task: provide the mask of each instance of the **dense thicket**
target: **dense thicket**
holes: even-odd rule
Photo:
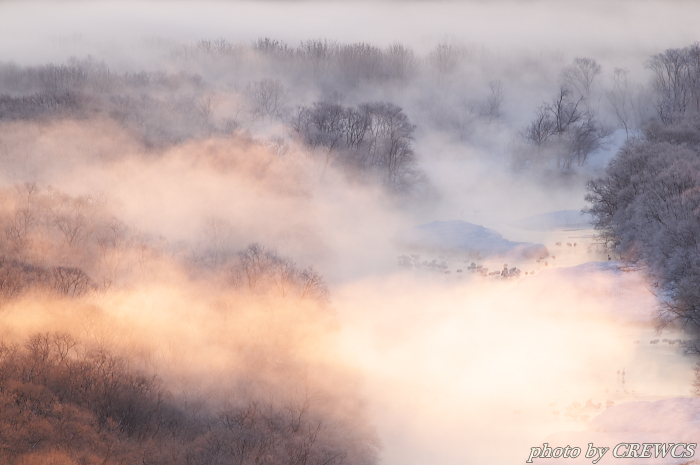
[[[236,44],[223,40],[202,40],[194,44],[184,46],[175,53],[179,56],[191,59],[210,58],[233,61],[244,61],[251,53],[270,59],[271,66],[277,70],[305,76],[310,70],[314,78],[325,83],[334,83],[343,87],[353,87],[370,82],[376,83],[385,82],[401,83],[411,79],[418,70],[420,62],[413,50],[401,44],[395,44],[383,49],[367,43],[340,43],[332,40],[322,39],[303,41],[296,47],[290,46],[282,41],[266,37],[253,42],[252,47],[242,44]],[[457,51],[453,49],[452,54],[457,55]]]
[[[700,336],[700,140],[699,97],[700,68],[697,64],[698,44],[682,49],[671,49],[655,56],[649,61],[649,66],[654,72],[657,117],[647,122],[641,137],[629,140],[608,166],[604,176],[589,183],[587,199],[592,205],[588,210],[593,215],[595,227],[600,230],[600,237],[608,244],[620,252],[625,260],[643,265],[649,274],[662,299],[662,318],[664,322],[678,321]],[[700,345],[695,345],[695,351],[700,352]]]
[[[684,146],[663,141],[644,140],[632,142],[626,145],[607,169],[606,177],[590,182],[587,200],[593,204],[589,210],[594,216],[596,227],[601,230],[602,237],[620,252],[626,260],[645,264],[665,300],[666,315],[679,319],[696,330],[700,328],[700,202],[700,153],[696,147]]]
[[[0,463],[9,465],[49,463],[58,464],[122,464],[126,463],[161,464],[268,464],[331,465],[376,463],[376,448],[371,437],[363,437],[336,418],[321,414],[309,397],[297,402],[261,397],[233,398],[229,404],[203,410],[188,408],[172,396],[157,377],[131,369],[127,361],[100,347],[86,347],[67,334],[49,333],[32,335],[22,345],[0,344]]]
[[[303,107],[298,110],[292,122],[292,127],[307,145],[314,148],[321,147],[326,153],[326,163],[333,161],[356,174],[377,176],[387,187],[394,191],[406,191],[422,180],[423,175],[417,168],[416,157],[412,147],[415,127],[409,120],[400,107],[386,102],[363,104],[356,108],[344,106],[336,103],[319,102],[310,107]]]
[[[392,113],[421,126],[466,143],[474,138],[487,137],[492,145],[503,121],[518,119],[513,132],[523,127],[519,117],[506,114],[508,92],[506,77],[532,72],[548,75],[551,62],[533,64],[531,56],[514,56],[500,64],[487,52],[447,40],[422,57],[401,43],[382,48],[365,43],[342,43],[326,40],[306,40],[295,47],[270,38],[262,38],[248,45],[220,40],[209,40],[163,49],[166,71],[116,71],[93,59],[71,60],[67,63],[28,67],[0,63],[0,121],[103,117],[112,119],[139,136],[147,149],[158,149],[192,140],[252,131],[282,141],[310,120],[329,120],[318,113],[344,113],[361,126],[369,111],[371,124],[381,129]],[[602,148],[610,129],[605,122],[614,117],[627,131],[633,131],[650,104],[622,70],[615,70],[614,87],[606,92],[602,86],[602,67],[592,58],[577,58],[561,69],[558,89],[552,89],[554,96],[535,109],[535,116],[516,139],[525,144],[518,150],[510,150],[517,167],[549,167],[567,170],[585,164],[590,155]],[[399,123],[402,133],[396,154],[371,140],[349,140],[344,147],[334,146],[336,128],[318,128],[313,135],[304,129],[301,139],[312,147],[325,146],[339,163],[335,165],[357,179],[377,179],[391,190],[404,192],[423,176],[416,167],[410,123]],[[650,66],[655,72],[656,103],[666,116],[672,107],[691,111],[697,100],[696,83],[686,77],[692,75],[694,47],[677,53],[654,58]],[[318,133],[325,133],[320,143]]]
[[[305,344],[325,340],[333,314],[325,281],[312,267],[302,268],[272,249],[254,243],[245,248],[226,240],[209,238],[196,253],[183,254],[163,240],[154,241],[113,217],[105,201],[91,196],[77,197],[29,183],[0,190],[0,331],[5,331],[5,312],[31,313],[30,306],[56,305],[77,329],[71,333],[41,333],[19,341],[15,331],[3,332],[0,341],[0,464],[98,464],[137,463],[160,464],[305,464],[309,465],[372,464],[377,461],[377,442],[359,407],[359,395],[342,387],[342,398],[317,380],[332,376],[304,357]],[[217,346],[218,370],[226,366],[225,383],[206,392],[212,399],[192,405],[187,399],[191,392],[172,393],[157,376],[133,367],[144,363],[126,348],[111,351],[93,335],[96,323],[106,313],[100,306],[115,289],[119,296],[133,287],[168,286],[168,278],[152,278],[151,266],[187,276],[179,285],[206,290],[213,303],[201,303],[198,315],[224,307],[235,324],[225,330],[232,342]],[[73,335],[91,326],[89,340],[82,343]],[[175,359],[165,363],[186,365],[187,361]],[[91,316],[80,313],[86,301]],[[157,338],[158,328],[150,328],[149,334]],[[193,326],[187,330],[195,333],[201,329]]]
[[[58,65],[50,64],[34,67],[20,67],[10,64],[0,65],[0,121],[36,120],[47,121],[53,118],[75,118],[80,119],[102,117],[113,119],[139,135],[147,147],[162,147],[193,138],[207,137],[215,133],[230,133],[236,126],[235,122],[224,119],[214,122],[209,120],[210,110],[204,92],[204,85],[200,76],[182,73],[171,75],[162,72],[116,73],[110,70],[102,63],[87,59]]]
[[[203,60],[216,68],[206,81],[200,74],[154,72],[116,73],[94,60],[73,60],[66,64],[22,68],[12,65],[0,65],[0,121],[48,121],[54,118],[110,118],[138,135],[146,148],[160,148],[185,141],[232,134],[238,128],[249,129],[251,125],[289,124],[296,132],[318,122],[314,115],[331,104],[317,104],[312,111],[305,109],[292,115],[291,108],[299,104],[291,100],[289,87],[284,82],[311,65],[315,87],[325,88],[321,81],[333,77],[335,85],[343,89],[368,81],[373,83],[405,78],[415,64],[409,50],[397,45],[383,51],[366,44],[339,45],[331,42],[307,42],[294,51],[266,38],[256,42],[252,48],[238,48],[224,42],[199,42],[196,47],[184,47],[184,60]],[[345,156],[338,167],[367,180],[377,179],[392,191],[407,191],[421,176],[416,166],[412,145],[414,128],[404,112],[394,104],[383,102],[363,105],[356,112],[361,116],[364,136],[343,153],[353,153],[352,157]],[[257,79],[260,66],[251,54],[274,66],[283,79],[271,78],[267,72]],[[235,64],[245,67],[232,81],[223,83],[215,76]],[[327,144],[303,131],[302,140],[314,147]],[[341,147],[328,146],[329,151]],[[327,128],[317,128],[323,133]]]
[[[667,124],[681,121],[687,117],[697,117],[700,113],[700,44],[696,43],[690,46],[679,49],[669,49],[652,57],[648,63],[648,67],[653,71],[654,77],[652,82],[655,92],[655,107],[660,120]]]
[[[311,267],[301,268],[289,258],[280,255],[276,250],[257,244],[251,244],[244,248],[221,236],[221,220],[211,219],[207,225],[204,243],[199,245],[196,252],[189,248],[189,253],[182,253],[187,244],[170,245],[164,238],[155,240],[111,215],[105,201],[95,196],[71,196],[55,189],[43,189],[31,182],[0,190],[0,297],[12,298],[31,290],[49,290],[65,296],[78,297],[92,291],[104,290],[114,285],[120,286],[132,284],[144,278],[159,259],[166,257],[187,270],[194,277],[206,272],[206,276],[234,289],[255,295],[311,300],[324,305],[328,299],[328,290],[322,276]]]
[[[69,295],[82,295],[90,289],[99,287],[104,288],[119,282],[129,268],[143,266],[161,252],[147,237],[110,214],[104,200],[96,196],[71,196],[52,188],[42,189],[34,183],[24,183],[0,190],[0,292],[6,296],[15,296],[31,285],[50,288]]]

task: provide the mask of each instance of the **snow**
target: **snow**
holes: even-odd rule
[[[700,398],[682,398],[678,397],[650,402],[628,402],[609,409],[591,422],[590,428],[594,431],[628,433],[663,433],[674,437],[676,442],[681,441],[700,440]]]
[[[584,457],[589,442],[596,447],[609,447],[610,449],[598,463],[603,465],[617,463],[622,459],[624,463],[636,465],[657,464],[677,465],[689,463],[699,463],[692,460],[699,458],[697,453],[693,458],[673,458],[669,452],[665,458],[655,457],[654,448],[651,448],[651,458],[614,458],[612,454],[613,448],[619,443],[698,443],[700,439],[700,398],[678,397],[654,401],[633,401],[610,407],[591,422],[588,431],[562,432],[549,436],[544,440],[552,447],[562,447],[569,445],[583,449],[581,455],[576,459],[541,459],[540,462],[555,465],[574,463],[591,463],[593,459]],[[617,453],[627,450],[622,447]],[[539,463],[536,458],[532,463]],[[678,454],[684,450],[678,449]]]
[[[609,321],[619,342],[611,343],[608,334],[591,332],[590,346],[582,345],[582,351],[595,354],[599,344],[608,343],[610,363],[606,364],[595,358],[590,367],[583,366],[575,368],[581,372],[591,371],[584,377],[575,377],[576,385],[556,385],[562,402],[550,410],[557,410],[556,416],[545,407],[558,400],[553,391],[543,410],[539,399],[519,408],[514,420],[528,422],[528,427],[543,429],[535,435],[540,443],[518,444],[519,463],[524,463],[530,452],[529,447],[541,447],[545,441],[552,448],[569,446],[583,449],[579,458],[535,458],[533,463],[558,464],[592,463],[594,459],[584,457],[589,444],[610,448],[598,464],[621,463],[611,452],[620,443],[647,443],[668,444],[700,442],[700,398],[689,397],[692,365],[681,356],[682,348],[675,339],[684,335],[666,332],[661,336],[654,331],[654,310],[658,302],[649,289],[643,272],[633,269],[618,261],[591,261],[570,266],[555,266],[566,259],[589,260],[594,257],[581,240],[578,248],[554,248],[557,260],[550,259],[548,268],[534,259],[549,255],[544,245],[509,241],[495,230],[463,221],[434,221],[412,228],[399,238],[404,245],[436,251],[479,254],[483,258],[518,254],[523,263],[514,262],[525,270],[536,270],[536,275],[522,275],[516,279],[490,281],[470,274],[460,282],[454,274],[444,278],[460,283],[503,286],[503,293],[522,303],[524,311],[532,311],[527,304],[536,298],[536,310],[566,322],[565,312],[575,312],[583,326],[585,322]],[[590,218],[576,210],[562,210],[524,218],[516,223],[522,228],[543,231],[591,228]],[[634,465],[667,464],[671,465],[700,464],[700,451],[693,457],[654,457],[649,458],[626,458],[621,462]],[[610,365],[619,361],[620,368],[626,367],[627,383],[617,377]],[[571,413],[567,408],[573,398],[581,403]],[[658,341],[662,337],[670,337],[674,344]],[[544,343],[549,336],[545,335],[536,342]],[[486,304],[480,301],[474,308],[481,308]],[[574,347],[563,343],[561,350]],[[606,409],[607,401],[615,403]],[[571,301],[569,306],[559,304]]]
[[[514,242],[503,238],[501,234],[494,230],[482,226],[459,220],[450,221],[435,221],[418,226],[400,235],[399,242],[409,247],[420,249],[435,250],[450,252],[462,252],[483,257],[498,256],[520,258],[536,258],[550,256],[545,245],[526,242]]]
[[[615,458],[612,454],[614,447],[621,443],[650,443],[671,444],[700,442],[700,397],[672,397],[658,400],[630,400],[624,401],[598,411],[584,411],[595,416],[583,431],[561,431],[544,437],[541,443],[530,446],[540,448],[545,441],[552,448],[569,446],[582,448],[581,454],[577,459],[567,458],[535,458],[532,463],[544,463],[554,465],[592,463],[593,459],[584,456],[590,442],[596,447],[610,447],[608,451],[598,463],[603,465],[623,462],[627,464],[638,465],[666,464],[671,465],[700,464],[700,454],[690,457],[673,458],[669,452],[665,457],[656,457],[652,446],[650,458]],[[643,292],[644,284],[643,274],[624,266],[621,261],[590,262],[571,267],[548,269],[527,281],[530,286],[555,287],[567,282],[574,282],[579,292],[589,298],[600,300],[600,305],[623,324],[653,324],[654,299],[650,292]],[[671,350],[672,345],[666,349],[661,345],[650,346],[647,340],[642,340],[640,350],[658,351],[657,357],[663,357],[662,350]],[[637,377],[637,390],[644,390],[639,375],[644,366],[633,366],[627,365],[627,371]],[[622,447],[619,452],[626,453],[626,447]],[[562,414],[567,413],[563,408],[559,408]],[[592,403],[601,402],[600,397]],[[616,398],[612,392],[608,396]]]
[[[608,309],[609,317],[618,320],[622,323],[645,324],[652,324],[654,320],[655,297],[647,289],[642,273],[634,272],[618,261],[597,262],[593,261],[570,267],[559,267],[543,270],[536,275],[527,279],[528,286],[539,287],[546,289],[565,288],[573,282],[578,293],[600,301],[599,307]]]
[[[549,212],[523,218],[512,223],[512,225],[526,230],[543,231],[574,229],[588,229],[592,228],[591,219],[591,215],[582,213],[580,210],[563,210],[559,211]]]

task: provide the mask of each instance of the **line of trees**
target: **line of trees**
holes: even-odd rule
[[[311,147],[324,146],[331,153],[344,153],[338,166],[364,176],[369,173],[393,191],[406,191],[423,176],[418,172],[412,146],[415,128],[401,108],[389,102],[367,103],[354,108],[326,103],[320,103],[293,113],[291,89],[280,80],[265,77],[250,80],[240,89],[237,83],[229,83],[223,89],[195,74],[169,74],[157,72],[127,73],[111,72],[105,65],[90,60],[71,60],[68,64],[30,67],[0,64],[0,121],[36,121],[44,123],[57,118],[85,119],[98,117],[109,118],[138,135],[144,146],[149,149],[159,149],[191,139],[230,135],[239,129],[259,125],[290,124]],[[341,75],[349,77],[352,71],[364,75],[372,69],[364,55],[372,55],[374,48],[366,44],[339,46],[324,42],[308,42],[301,45],[306,57],[324,57],[326,51],[348,67]],[[409,51],[401,46],[392,46],[387,66],[399,69],[410,68]],[[281,60],[280,46],[269,40],[258,41],[253,50],[275,60]],[[495,86],[495,99],[489,100],[489,118],[499,115],[501,86]],[[208,44],[206,51],[220,50],[223,55],[228,49],[221,44]],[[346,138],[344,145],[332,138]],[[334,125],[339,124],[347,124],[342,129]],[[337,134],[338,130],[346,131],[343,135]]]
[[[663,320],[678,321],[700,335],[700,213],[700,144],[678,143],[676,130],[665,131],[655,125],[652,131],[647,131],[645,139],[628,142],[607,168],[605,176],[590,182],[586,199],[592,205],[587,211],[593,215],[595,227],[600,230],[601,238],[630,262],[642,265],[646,268],[663,303]],[[695,128],[695,140],[700,142],[700,124]]]
[[[230,224],[220,219],[210,219],[204,227],[204,243],[198,250],[187,253],[167,244],[163,238],[157,242],[109,214],[105,201],[97,196],[74,197],[54,189],[42,189],[32,182],[0,190],[0,236],[0,296],[13,299],[25,292],[40,289],[49,290],[65,296],[80,297],[92,291],[108,289],[112,285],[122,286],[146,277],[150,266],[165,256],[171,256],[196,274],[206,271],[229,287],[255,295],[296,299],[326,306],[329,300],[329,292],[323,277],[311,267],[301,268],[292,260],[279,254],[275,249],[252,243],[243,249],[231,240]]]
[[[0,257],[0,295],[5,298],[14,298],[29,290],[40,288],[53,291],[61,295],[72,297],[80,297],[99,287],[88,275],[85,271],[77,267],[63,266],[42,267]]]
[[[329,300],[329,291],[322,276],[311,267],[300,269],[291,259],[281,256],[274,250],[255,243],[237,253],[235,258],[224,266],[230,283],[237,289],[243,288],[254,294],[272,294],[282,298],[292,297],[302,301],[308,300],[323,304]]]
[[[33,183],[24,183],[0,190],[0,200],[4,206],[0,210],[0,287],[5,296],[14,296],[33,286],[38,286],[53,289],[67,295],[80,296],[92,289],[103,288],[122,283],[133,270],[140,270],[142,275],[147,264],[163,252],[148,237],[108,213],[104,200],[98,195],[71,196],[53,188],[43,189]]]
[[[696,43],[687,47],[679,49],[669,49],[652,57],[647,64],[648,68],[655,74],[651,82],[655,92],[655,107],[659,118],[665,123],[672,123],[686,117],[696,117],[700,115],[700,44]]]
[[[695,82],[697,71],[692,71],[692,58],[698,49],[695,45],[684,49],[669,50],[653,57],[649,64],[656,74],[654,81],[656,91],[657,111],[656,117],[646,123],[640,136],[629,139],[607,168],[604,176],[589,182],[586,200],[591,204],[587,211],[592,214],[601,239],[627,261],[643,267],[647,272],[661,302],[660,320],[662,325],[675,322],[696,334],[696,343],[692,350],[700,355],[700,240],[700,114],[693,100]]]
[[[213,118],[211,101],[206,94],[206,86],[201,76],[191,73],[168,74],[163,72],[118,73],[110,70],[103,63],[90,59],[74,60],[58,65],[53,64],[31,67],[21,67],[11,64],[0,64],[0,121],[47,121],[53,118],[71,118],[80,120],[99,116],[114,120],[140,136],[146,147],[159,148],[178,143],[188,139],[208,137],[214,134],[228,134],[238,126],[233,117]]]
[[[303,72],[310,70],[315,78],[325,77],[344,86],[354,87],[367,82],[404,82],[413,77],[420,65],[420,61],[413,50],[399,43],[393,44],[384,49],[363,42],[346,44],[324,39],[303,41],[296,47],[292,47],[280,40],[265,37],[257,40],[250,45],[234,44],[222,39],[216,40],[202,40],[194,44],[184,46],[176,53],[186,59],[196,59],[208,58],[241,62],[247,59],[251,54],[269,58],[276,68],[284,67]]]
[[[219,405],[214,410],[182,407],[157,377],[130,368],[128,361],[103,348],[86,346],[67,333],[39,333],[28,338],[21,344],[0,343],[0,464],[9,465],[49,463],[60,464],[115,464],[132,463],[182,465],[264,464],[275,465],[371,465],[377,462],[377,447],[374,437],[360,434],[342,420],[329,415],[308,395],[293,400],[278,392],[278,397],[240,396],[227,405]]]
[[[82,343],[69,333],[40,333],[20,341],[8,334],[0,343],[0,465],[52,463],[61,464],[115,464],[129,462],[156,464],[210,465],[239,464],[371,465],[377,462],[378,443],[365,418],[341,410],[359,400],[348,390],[342,400],[313,380],[317,369],[298,353],[298,340],[323,339],[334,323],[327,284],[312,267],[302,268],[272,249],[255,244],[238,251],[219,223],[210,225],[212,240],[189,261],[165,244],[159,252],[151,241],[109,215],[106,205],[99,197],[74,197],[53,189],[42,189],[31,183],[0,190],[0,309],[19,296],[31,298],[31,292],[48,298],[47,288],[62,297],[80,297],[91,292],[109,292],[110,286],[97,285],[84,269],[103,277],[115,273],[126,286],[141,278],[141,260],[155,260],[157,266],[182,267],[192,274],[192,282],[225,283],[221,295],[235,303],[232,318],[240,317],[248,335],[262,325],[260,338],[236,340],[232,351],[240,354],[240,365],[233,362],[222,389],[231,391],[227,401],[214,400],[196,408],[172,394],[157,376],[132,368],[139,363],[91,341]],[[283,334],[277,334],[275,324],[285,324]],[[60,299],[64,305],[80,305],[76,301]],[[129,268],[136,268],[136,274],[122,273]],[[85,269],[65,264],[82,263]]]
[[[612,130],[610,126],[602,123],[599,114],[598,102],[604,97],[618,125],[624,129],[628,138],[639,135],[652,119],[668,126],[682,126],[685,121],[696,119],[700,114],[700,45],[696,43],[684,48],[667,50],[650,58],[646,64],[653,76],[647,88],[632,83],[627,70],[616,68],[612,74],[612,87],[600,93],[598,80],[603,68],[592,58],[578,58],[562,70],[560,87],[557,96],[537,109],[535,117],[521,134],[533,149],[515,155],[520,164],[525,166],[554,160],[557,168],[570,168],[574,165],[582,166],[591,154],[605,147],[606,141]]]

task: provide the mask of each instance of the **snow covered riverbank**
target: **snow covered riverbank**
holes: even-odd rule
[[[493,450],[500,450],[497,463],[524,463],[532,447],[564,441],[583,448],[590,442],[609,447],[622,434],[610,424],[661,424],[671,418],[688,431],[694,431],[694,416],[676,416],[664,402],[687,402],[692,385],[694,360],[683,355],[684,334],[669,328],[659,335],[654,328],[655,296],[648,290],[643,274],[601,254],[584,237],[577,247],[546,243],[552,254],[546,261],[522,258],[508,264],[535,271],[515,278],[486,277],[466,271],[467,263],[456,254],[423,255],[415,265],[399,267],[394,274],[351,281],[336,292],[342,323],[342,345],[348,361],[366,374],[365,390],[375,409],[379,432],[385,439],[384,464],[494,464]],[[450,274],[419,264],[437,259],[444,261]],[[654,434],[631,430],[627,442],[648,439]],[[503,267],[502,258],[495,257],[482,263],[491,267]]]

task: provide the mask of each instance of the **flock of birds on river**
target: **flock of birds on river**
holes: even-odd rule
[[[462,277],[462,273],[467,272],[484,277],[511,278],[517,278],[523,275],[534,275],[536,271],[527,271],[523,273],[518,267],[510,267],[505,263],[502,270],[489,271],[487,267],[468,260],[450,260],[454,262],[469,264],[464,268],[458,268],[454,271],[459,274],[458,278]],[[589,398],[584,404],[574,401],[562,409],[564,419],[583,422],[588,422],[594,416],[601,412],[603,406],[602,402],[595,403]],[[416,254],[398,256],[398,266],[423,269],[446,274],[451,274],[447,260],[443,255],[429,261],[425,260],[421,261],[420,255]],[[625,386],[625,369],[617,370],[617,381],[618,385],[616,391],[617,395],[636,395],[634,390],[628,391]],[[649,344],[654,346],[660,343],[681,348],[692,342],[679,339],[656,339],[650,340]],[[560,419],[561,412],[558,407],[558,399],[549,405],[554,419]],[[605,400],[605,408],[611,407],[616,403],[612,400]],[[540,256],[535,263],[540,263],[548,257]],[[565,243],[569,247],[577,247],[577,243]],[[557,242],[556,246],[562,247],[563,243]],[[635,340],[633,344],[640,344],[640,340]],[[515,410],[514,414],[520,414],[521,410]],[[557,256],[551,255],[550,259],[555,260]],[[549,262],[545,260],[544,265],[549,267]],[[610,255],[607,260],[611,260]]]
[[[445,257],[441,255],[437,258],[430,261],[425,260],[421,261],[421,256],[416,254],[398,256],[398,266],[404,267],[422,268],[446,274],[451,274],[452,272]],[[522,272],[518,267],[510,267],[505,263],[502,270],[489,271],[489,268],[468,260],[464,260],[459,263],[470,264],[466,267],[466,271],[485,277],[495,277],[508,278],[519,277],[522,275],[535,275],[535,270]],[[577,242],[571,243],[567,242],[565,246],[572,247],[577,247]],[[540,263],[548,257],[543,256],[540,256],[535,263]],[[463,273],[465,269],[459,268],[454,272],[459,273]],[[556,246],[560,247],[564,245],[560,242],[556,242]],[[553,255],[548,258],[555,260],[557,256]],[[545,261],[543,266],[549,266],[549,262]]]
[[[445,257],[441,256],[429,262],[426,260],[420,262],[420,255],[415,255],[402,255],[398,257],[398,265],[402,267],[408,267],[423,268],[447,274],[453,273],[449,268]],[[508,278],[519,277],[522,272],[518,267],[508,267],[507,263],[503,265],[503,269],[489,272],[489,268],[483,266],[472,261],[465,269],[460,268],[456,269],[456,273],[470,272],[485,277],[497,277]],[[526,271],[523,275],[534,275],[536,271]],[[538,263],[546,257],[540,257],[537,261]],[[545,262],[545,266],[549,266],[549,262]],[[468,260],[464,260],[463,263],[468,263]],[[552,259],[557,258],[552,255]]]

